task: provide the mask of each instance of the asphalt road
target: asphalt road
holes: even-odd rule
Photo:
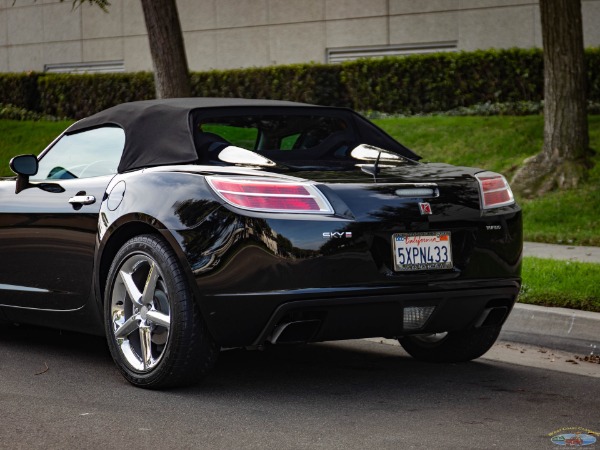
[[[332,449],[475,449],[556,448],[547,434],[565,427],[581,427],[600,432],[600,365],[574,360],[571,355],[501,342],[486,357],[467,364],[442,365],[419,363],[407,356],[398,346],[363,340],[254,352],[239,350],[224,351],[215,370],[199,387],[157,393],[133,388],[116,372],[103,339],[30,327],[0,329],[0,449],[174,448],[275,449],[317,448]]]

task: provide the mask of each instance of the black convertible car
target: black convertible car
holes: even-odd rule
[[[114,361],[127,380],[140,387],[156,388],[194,383],[213,365],[221,347],[247,347],[383,336],[397,338],[408,353],[420,360],[447,362],[472,360],[484,354],[493,344],[519,293],[522,249],[522,216],[504,176],[479,169],[420,162],[418,156],[360,115],[348,109],[276,101],[196,98],[134,102],[113,107],[73,124],[37,157],[30,155],[15,156],[10,165],[17,177],[0,180],[0,320],[106,335]]]

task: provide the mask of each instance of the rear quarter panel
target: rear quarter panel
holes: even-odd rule
[[[102,260],[111,240],[125,227],[141,223],[161,234],[170,242],[185,270],[204,318],[217,341],[229,345],[250,345],[279,305],[284,303],[304,300],[400,293],[427,293],[442,289],[477,288],[484,283],[501,285],[506,280],[519,281],[522,249],[521,212],[517,205],[482,212],[476,205],[476,193],[465,192],[464,206],[440,203],[437,215],[424,218],[414,211],[415,204],[396,201],[396,207],[387,218],[365,212],[355,215],[345,213],[333,216],[265,214],[239,210],[222,204],[199,173],[138,171],[116,177],[108,188],[109,195],[101,207],[98,257]],[[414,231],[444,230],[453,232],[454,270],[422,273],[397,273],[392,270],[391,234],[407,230]],[[352,203],[359,200],[357,193],[347,192],[347,196],[323,188],[325,193],[348,205],[350,210],[359,211]],[[124,196],[115,209],[110,197],[112,188],[121,181],[126,185]],[[343,233],[344,237],[332,238],[331,232]]]

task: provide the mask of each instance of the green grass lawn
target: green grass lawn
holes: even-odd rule
[[[56,137],[74,121],[60,121],[56,122],[42,121],[24,121],[0,120],[0,176],[12,176],[13,174],[10,170],[8,164],[12,157],[19,154],[38,154]]]
[[[525,257],[523,263],[523,270],[522,274],[523,284],[519,300],[520,302],[540,305],[573,308],[591,311],[600,312],[600,264],[552,260],[529,257]]]
[[[510,177],[525,158],[541,150],[543,124],[541,116],[522,116],[518,117],[508,116],[468,117],[430,116],[432,117],[415,117],[396,119],[379,119],[373,121],[379,126],[395,138],[423,157],[423,161],[431,161],[482,168],[500,172]]]

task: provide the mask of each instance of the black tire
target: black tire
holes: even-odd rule
[[[414,358],[421,361],[446,363],[470,361],[479,357],[486,353],[494,344],[501,330],[501,326],[492,326],[460,331],[456,331],[434,335],[411,335],[402,337],[398,339],[402,347]]]
[[[104,297],[104,320],[109,349],[118,368],[124,377],[135,386],[151,389],[183,386],[197,383],[215,363],[219,350],[202,319],[176,255],[164,240],[155,235],[141,235],[131,239],[124,244],[116,255],[109,270]]]

